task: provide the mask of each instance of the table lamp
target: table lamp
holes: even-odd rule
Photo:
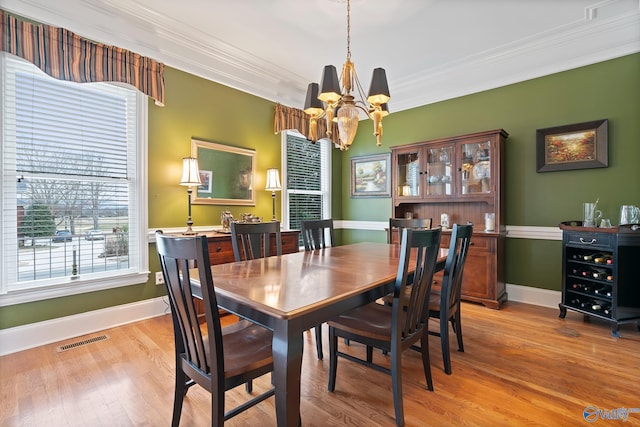
[[[266,188],[265,186],[265,191],[272,191],[272,221],[277,221],[276,216],[276,191],[281,191],[281,186],[278,169],[276,168],[271,168],[267,170]]]
[[[183,163],[182,176],[180,181],[180,185],[187,186],[188,200],[188,210],[187,227],[186,231],[181,234],[185,235],[193,235],[198,234],[192,230],[193,223],[191,213],[191,202],[192,186],[198,186],[202,184],[200,176],[197,158],[187,157],[183,159]]]

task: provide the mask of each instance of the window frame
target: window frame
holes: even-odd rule
[[[327,150],[326,155],[321,158],[326,159],[327,165],[321,165],[326,174],[321,182],[321,190],[309,191],[289,190],[287,186],[287,138],[289,134],[296,137],[305,139],[307,138],[296,130],[286,130],[281,132],[281,149],[282,157],[281,161],[282,167],[282,199],[281,203],[282,213],[282,224],[285,229],[291,229],[290,225],[289,204],[289,194],[314,194],[327,195],[323,198],[322,209],[322,219],[327,219],[332,218],[332,208],[331,204],[332,194],[332,150],[333,144],[329,141],[325,139],[318,140],[315,144],[322,144],[321,149]]]
[[[15,275],[15,266],[11,266],[9,261],[4,261],[8,252],[15,249],[17,242],[10,243],[11,239],[17,240],[17,235],[12,237],[5,232],[8,223],[17,221],[17,199],[10,199],[4,186],[0,184],[0,213],[12,208],[16,215],[4,215],[0,223],[0,261],[3,265],[0,281],[0,306],[4,306],[72,295],[136,284],[146,283],[149,277],[148,218],[148,196],[147,191],[148,171],[148,101],[146,96],[129,85],[113,84],[135,92],[136,134],[135,187],[131,188],[135,195],[135,201],[129,203],[129,207],[136,210],[130,229],[134,227],[138,231],[130,236],[129,245],[137,245],[137,254],[132,262],[133,268],[126,271],[120,270],[111,270],[92,274],[85,278],[72,279],[69,275],[41,282],[41,286],[9,290],[9,269],[4,267],[12,268]],[[14,60],[17,64],[14,69],[28,64],[37,70],[35,66],[8,53],[0,53],[0,83],[3,89],[0,95],[0,142],[3,141],[6,124],[4,118],[7,72],[6,62]],[[6,170],[4,164],[6,160],[3,143],[0,149],[0,173],[6,182],[16,182],[17,174],[15,170]],[[104,85],[114,83],[99,83]],[[47,75],[38,70],[43,76]],[[82,84],[67,82],[71,84]]]

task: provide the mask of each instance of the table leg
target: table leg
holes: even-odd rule
[[[290,325],[285,321],[274,328],[273,343],[272,347],[274,364],[275,399],[277,423],[279,427],[297,426],[301,423],[300,412],[301,371],[303,350],[303,339],[301,330],[295,331],[290,329]]]

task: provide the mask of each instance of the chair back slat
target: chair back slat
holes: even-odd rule
[[[457,308],[460,303],[463,272],[466,259],[471,241],[473,226],[472,224],[462,225],[454,224],[452,231],[449,251],[445,265],[441,293],[441,310],[445,310],[450,313]]]
[[[304,246],[306,251],[319,249],[323,249],[327,247],[334,246],[335,243],[333,219],[325,219],[323,220],[306,220],[301,222],[301,234],[302,232]]]
[[[402,230],[400,260],[394,290],[393,313],[393,324],[397,326],[392,333],[399,334],[399,340],[407,339],[416,333],[420,333],[426,325],[428,314],[428,306],[427,302],[430,294],[439,249],[441,233],[441,229],[421,230],[406,228]],[[410,266],[412,254],[415,260],[415,268],[412,283],[408,283],[411,277]],[[405,290],[408,284],[411,284],[411,290],[408,294]]]
[[[398,243],[402,235],[402,230],[406,228],[415,229],[430,229],[432,222],[431,218],[414,218],[410,219],[402,218],[389,218],[389,225],[387,231],[387,243],[392,243],[394,230],[398,230]]]
[[[210,375],[213,381],[224,380],[224,362],[220,319],[211,274],[207,240],[206,236],[186,237],[165,236],[160,232],[156,232],[156,246],[168,293],[176,338],[176,345],[182,358],[199,371],[203,379]],[[205,308],[206,334],[203,334],[194,301],[190,271],[189,268],[195,264],[198,268],[198,279],[200,283],[203,304]],[[208,345],[208,351],[204,349]]]
[[[282,255],[282,242],[281,237],[280,222],[276,221],[261,223],[231,223],[232,241],[233,252],[235,261],[241,261],[268,257],[274,255]],[[275,239],[276,245],[276,253],[271,254],[271,239]]]

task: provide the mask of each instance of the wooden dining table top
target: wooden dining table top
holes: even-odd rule
[[[216,294],[221,297],[232,296],[235,300],[252,305],[255,309],[280,319],[288,319],[334,303],[336,299],[346,298],[395,280],[398,267],[400,245],[368,242],[327,248],[252,260],[211,266],[212,273]],[[437,261],[443,265],[449,250],[441,247]]]

